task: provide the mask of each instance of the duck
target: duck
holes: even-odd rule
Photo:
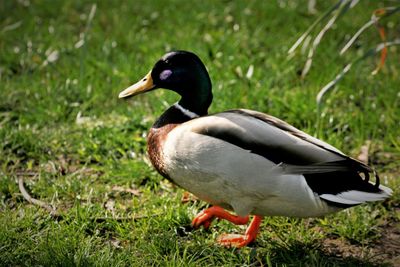
[[[329,144],[312,136],[277,118],[261,112],[245,109],[234,109],[214,114],[207,114],[213,99],[212,84],[207,69],[199,57],[192,52],[179,50],[170,52],[161,57],[150,71],[139,81],[120,92],[119,98],[127,98],[162,88],[173,91],[180,95],[180,100],[167,109],[156,121],[147,134],[147,150],[150,161],[158,173],[173,183],[193,194],[211,205],[196,215],[191,224],[195,228],[203,227],[209,229],[215,219],[223,219],[238,225],[249,225],[243,234],[223,234],[218,237],[217,243],[224,246],[241,248],[255,241],[260,230],[262,221],[265,216],[282,216],[303,218],[319,217],[368,202],[382,201],[392,195],[392,190],[380,183],[379,176],[373,168],[351,157]]]

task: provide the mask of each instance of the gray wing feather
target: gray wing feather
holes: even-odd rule
[[[340,171],[359,170],[365,172],[372,172],[370,167],[349,157],[339,150],[332,146],[303,132],[281,120],[269,115],[263,113],[242,109],[228,111],[189,121],[194,132],[214,137],[233,144],[251,152],[262,156],[274,162],[282,167],[287,173],[294,174],[321,173]]]

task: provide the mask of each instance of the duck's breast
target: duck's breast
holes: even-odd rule
[[[178,124],[167,124],[158,128],[153,127],[150,129],[147,140],[147,150],[150,161],[156,170],[163,176],[168,179],[170,179],[166,171],[164,156],[164,152],[163,147],[169,132],[175,128]]]

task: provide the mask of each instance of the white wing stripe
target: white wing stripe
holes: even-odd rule
[[[390,196],[392,192],[392,190],[386,187],[381,185],[380,188],[382,191],[379,193],[372,193],[355,190],[352,190],[340,193],[335,195],[331,194],[323,194],[319,196],[321,198],[330,201],[345,204],[354,205],[363,203],[368,202],[381,201]]]
[[[327,200],[333,202],[345,204],[352,205],[357,205],[362,203],[363,202],[350,200],[343,198],[342,198],[338,195],[327,194],[323,194],[319,196],[319,197],[325,200]]]

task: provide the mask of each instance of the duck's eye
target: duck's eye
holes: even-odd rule
[[[172,72],[172,71],[168,69],[169,70],[165,70],[161,72],[159,78],[160,76],[160,80],[165,80],[169,78],[171,76]]]

